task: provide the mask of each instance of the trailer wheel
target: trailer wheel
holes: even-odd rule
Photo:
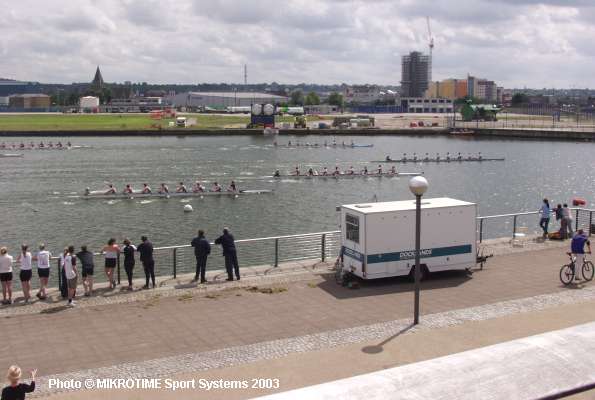
[[[430,272],[426,264],[420,264],[420,281],[423,281],[428,279],[430,274]],[[414,264],[411,268],[408,276],[411,281],[414,282],[415,278],[415,266]]]

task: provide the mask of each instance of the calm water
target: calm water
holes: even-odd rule
[[[73,138],[73,145],[89,145],[93,148],[68,151],[27,151],[22,159],[0,158],[0,208],[2,217],[0,242],[11,247],[15,255],[17,244],[46,242],[53,251],[67,244],[88,244],[96,250],[111,236],[119,240],[127,236],[136,241],[143,234],[150,236],[156,246],[187,243],[199,227],[205,229],[211,239],[224,226],[230,226],[237,238],[246,238],[337,229],[336,205],[373,200],[374,195],[381,201],[411,198],[405,178],[282,181],[278,182],[263,177],[278,169],[289,172],[295,165],[346,169],[352,164],[357,170],[367,164],[371,170],[377,165],[369,161],[382,159],[389,153],[395,158],[403,153],[483,153],[484,157],[506,156],[506,162],[432,164],[396,166],[403,171],[424,171],[430,183],[428,197],[448,196],[479,203],[479,213],[483,215],[536,209],[545,195],[555,203],[568,201],[575,196],[585,197],[592,207],[595,200],[595,143],[488,140],[474,140],[440,137],[340,137],[338,141],[375,144],[373,148],[343,149],[274,149],[270,138],[256,137],[218,137],[105,138]],[[86,186],[99,190],[107,182],[114,182],[121,191],[124,183],[131,182],[137,189],[145,180],[155,189],[161,181],[167,181],[171,187],[181,180],[189,184],[196,178],[212,182],[217,180],[226,184],[234,177],[244,189],[275,189],[274,194],[238,197],[109,201],[105,200],[86,200],[76,197]],[[509,228],[503,222],[490,224],[488,236],[503,236]],[[302,142],[322,142],[325,138],[312,136],[298,139]],[[191,204],[196,212],[183,213],[184,204]],[[297,141],[295,137],[281,136],[278,142]],[[5,138],[19,143],[23,138]]]

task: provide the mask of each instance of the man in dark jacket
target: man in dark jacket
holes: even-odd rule
[[[228,276],[227,281],[233,281],[233,273],[235,270],[236,279],[240,281],[239,267],[235,245],[233,235],[230,233],[228,228],[223,228],[223,234],[215,240],[215,244],[218,244],[222,246],[223,254],[225,258],[225,265],[227,272]]]
[[[149,280],[151,277],[153,288],[155,288],[155,278],[154,267],[153,250],[153,246],[146,236],[142,236],[141,239],[142,243],[137,246],[137,250],[140,254],[140,260],[143,265],[146,278],[146,285],[142,288],[146,289],[149,288]]]
[[[206,279],[205,275],[206,271],[207,258],[210,253],[211,249],[210,243],[205,237],[204,230],[198,230],[198,236],[194,238],[191,242],[191,246],[194,247],[194,251],[196,259],[196,272],[195,276],[194,281],[198,281],[200,275],[200,283],[206,283]]]

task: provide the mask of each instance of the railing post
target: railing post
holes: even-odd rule
[[[591,236],[593,232],[592,233],[593,223],[593,211],[590,211],[589,216],[589,236]]]
[[[321,261],[324,262],[325,262],[326,256],[326,234],[322,234],[321,241]]]
[[[119,285],[121,281],[121,277],[120,260],[120,253],[118,253],[117,258],[117,282]]]
[[[517,218],[517,215],[514,215],[513,220],[513,233],[512,238],[514,239],[516,235]]]
[[[482,242],[483,234],[483,221],[484,221],[482,217],[480,220],[480,223],[479,236],[479,240],[480,244]]]
[[[57,263],[58,269],[57,267],[58,275],[58,287],[60,292],[62,293],[62,274],[60,262],[60,258],[59,260],[58,258]]]
[[[576,209],[575,212],[575,233],[578,229],[579,225],[579,209]]]
[[[279,239],[277,238],[276,237],[274,247],[275,245],[274,252],[274,267],[278,267],[279,263]]]
[[[176,278],[177,276],[177,248],[174,248],[173,251],[173,278]]]

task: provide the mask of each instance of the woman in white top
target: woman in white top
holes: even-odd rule
[[[113,274],[114,269],[117,265],[118,254],[120,253],[120,249],[116,242],[115,238],[110,238],[106,246],[104,246],[103,251],[105,259],[105,272],[109,282],[112,289],[116,287],[116,283],[114,279]]]
[[[25,302],[29,302],[31,286],[30,282],[32,275],[32,256],[28,249],[28,245],[24,244],[21,247],[21,252],[17,257],[17,263],[20,263],[20,273],[19,275],[24,296]]]
[[[37,261],[38,267],[38,273],[40,284],[39,290],[36,295],[39,299],[43,300],[47,298],[46,289],[48,283],[50,272],[50,263],[51,253],[45,249],[45,245],[41,244],[39,247],[39,251],[33,259]]]
[[[7,254],[7,248],[3,246],[0,250],[0,280],[2,287],[2,292],[3,296],[2,305],[12,304],[12,271],[13,257]]]

